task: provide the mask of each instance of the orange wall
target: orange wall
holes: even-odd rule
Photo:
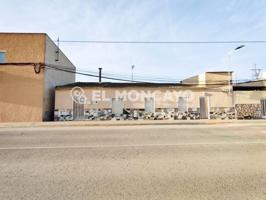
[[[13,122],[36,121],[42,121],[42,111],[43,89],[43,73],[35,74],[33,66],[24,66],[0,65],[0,122]],[[45,43],[46,34],[34,34],[0,33],[0,50],[4,51],[6,52],[5,61],[7,63],[44,63]]]
[[[6,51],[6,61],[4,62],[10,62],[8,63],[15,62],[24,62],[24,63],[28,62],[32,62],[37,63],[44,62],[44,57],[45,41],[46,35],[44,34],[24,34],[0,33],[0,50],[2,51]]]
[[[33,66],[0,66],[0,122],[25,122],[29,121],[31,122],[38,121],[42,121],[42,110],[43,88],[43,73],[35,74]]]
[[[47,35],[42,33],[38,34],[32,33],[0,33],[0,51],[6,51],[6,56],[5,65],[0,65],[0,122],[19,122],[52,120],[54,98],[54,90],[55,86],[75,82],[75,74],[71,74],[52,70],[45,69],[44,68],[40,74],[35,74],[33,65],[24,66],[8,65],[8,63],[44,63],[70,66],[71,68],[75,69],[74,65],[66,58],[60,50],[60,61],[55,63],[55,53],[57,49],[55,44],[53,42]]]

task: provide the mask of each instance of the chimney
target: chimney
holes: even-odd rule
[[[99,83],[101,83],[102,75],[102,68],[98,68],[99,70]]]

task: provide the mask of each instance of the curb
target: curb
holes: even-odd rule
[[[266,125],[266,120],[248,120],[250,121],[244,120],[206,120],[174,121],[148,121],[142,120],[144,121],[80,121],[72,122],[74,121],[62,122],[36,122],[8,123],[0,123],[0,128],[23,128],[44,127],[84,127],[111,126],[135,126],[156,125],[209,125],[230,124],[261,124]]]

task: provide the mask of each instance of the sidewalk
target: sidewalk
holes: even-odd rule
[[[88,126],[128,126],[149,125],[206,125],[227,124],[259,124],[266,124],[266,120],[134,120],[130,121],[75,121],[53,122],[31,122],[9,123],[0,123],[0,128],[12,128],[43,127],[67,127]]]

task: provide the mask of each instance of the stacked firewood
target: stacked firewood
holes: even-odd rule
[[[237,118],[240,119],[256,119],[261,117],[261,108],[260,104],[236,104],[236,105],[235,109],[236,107]]]

